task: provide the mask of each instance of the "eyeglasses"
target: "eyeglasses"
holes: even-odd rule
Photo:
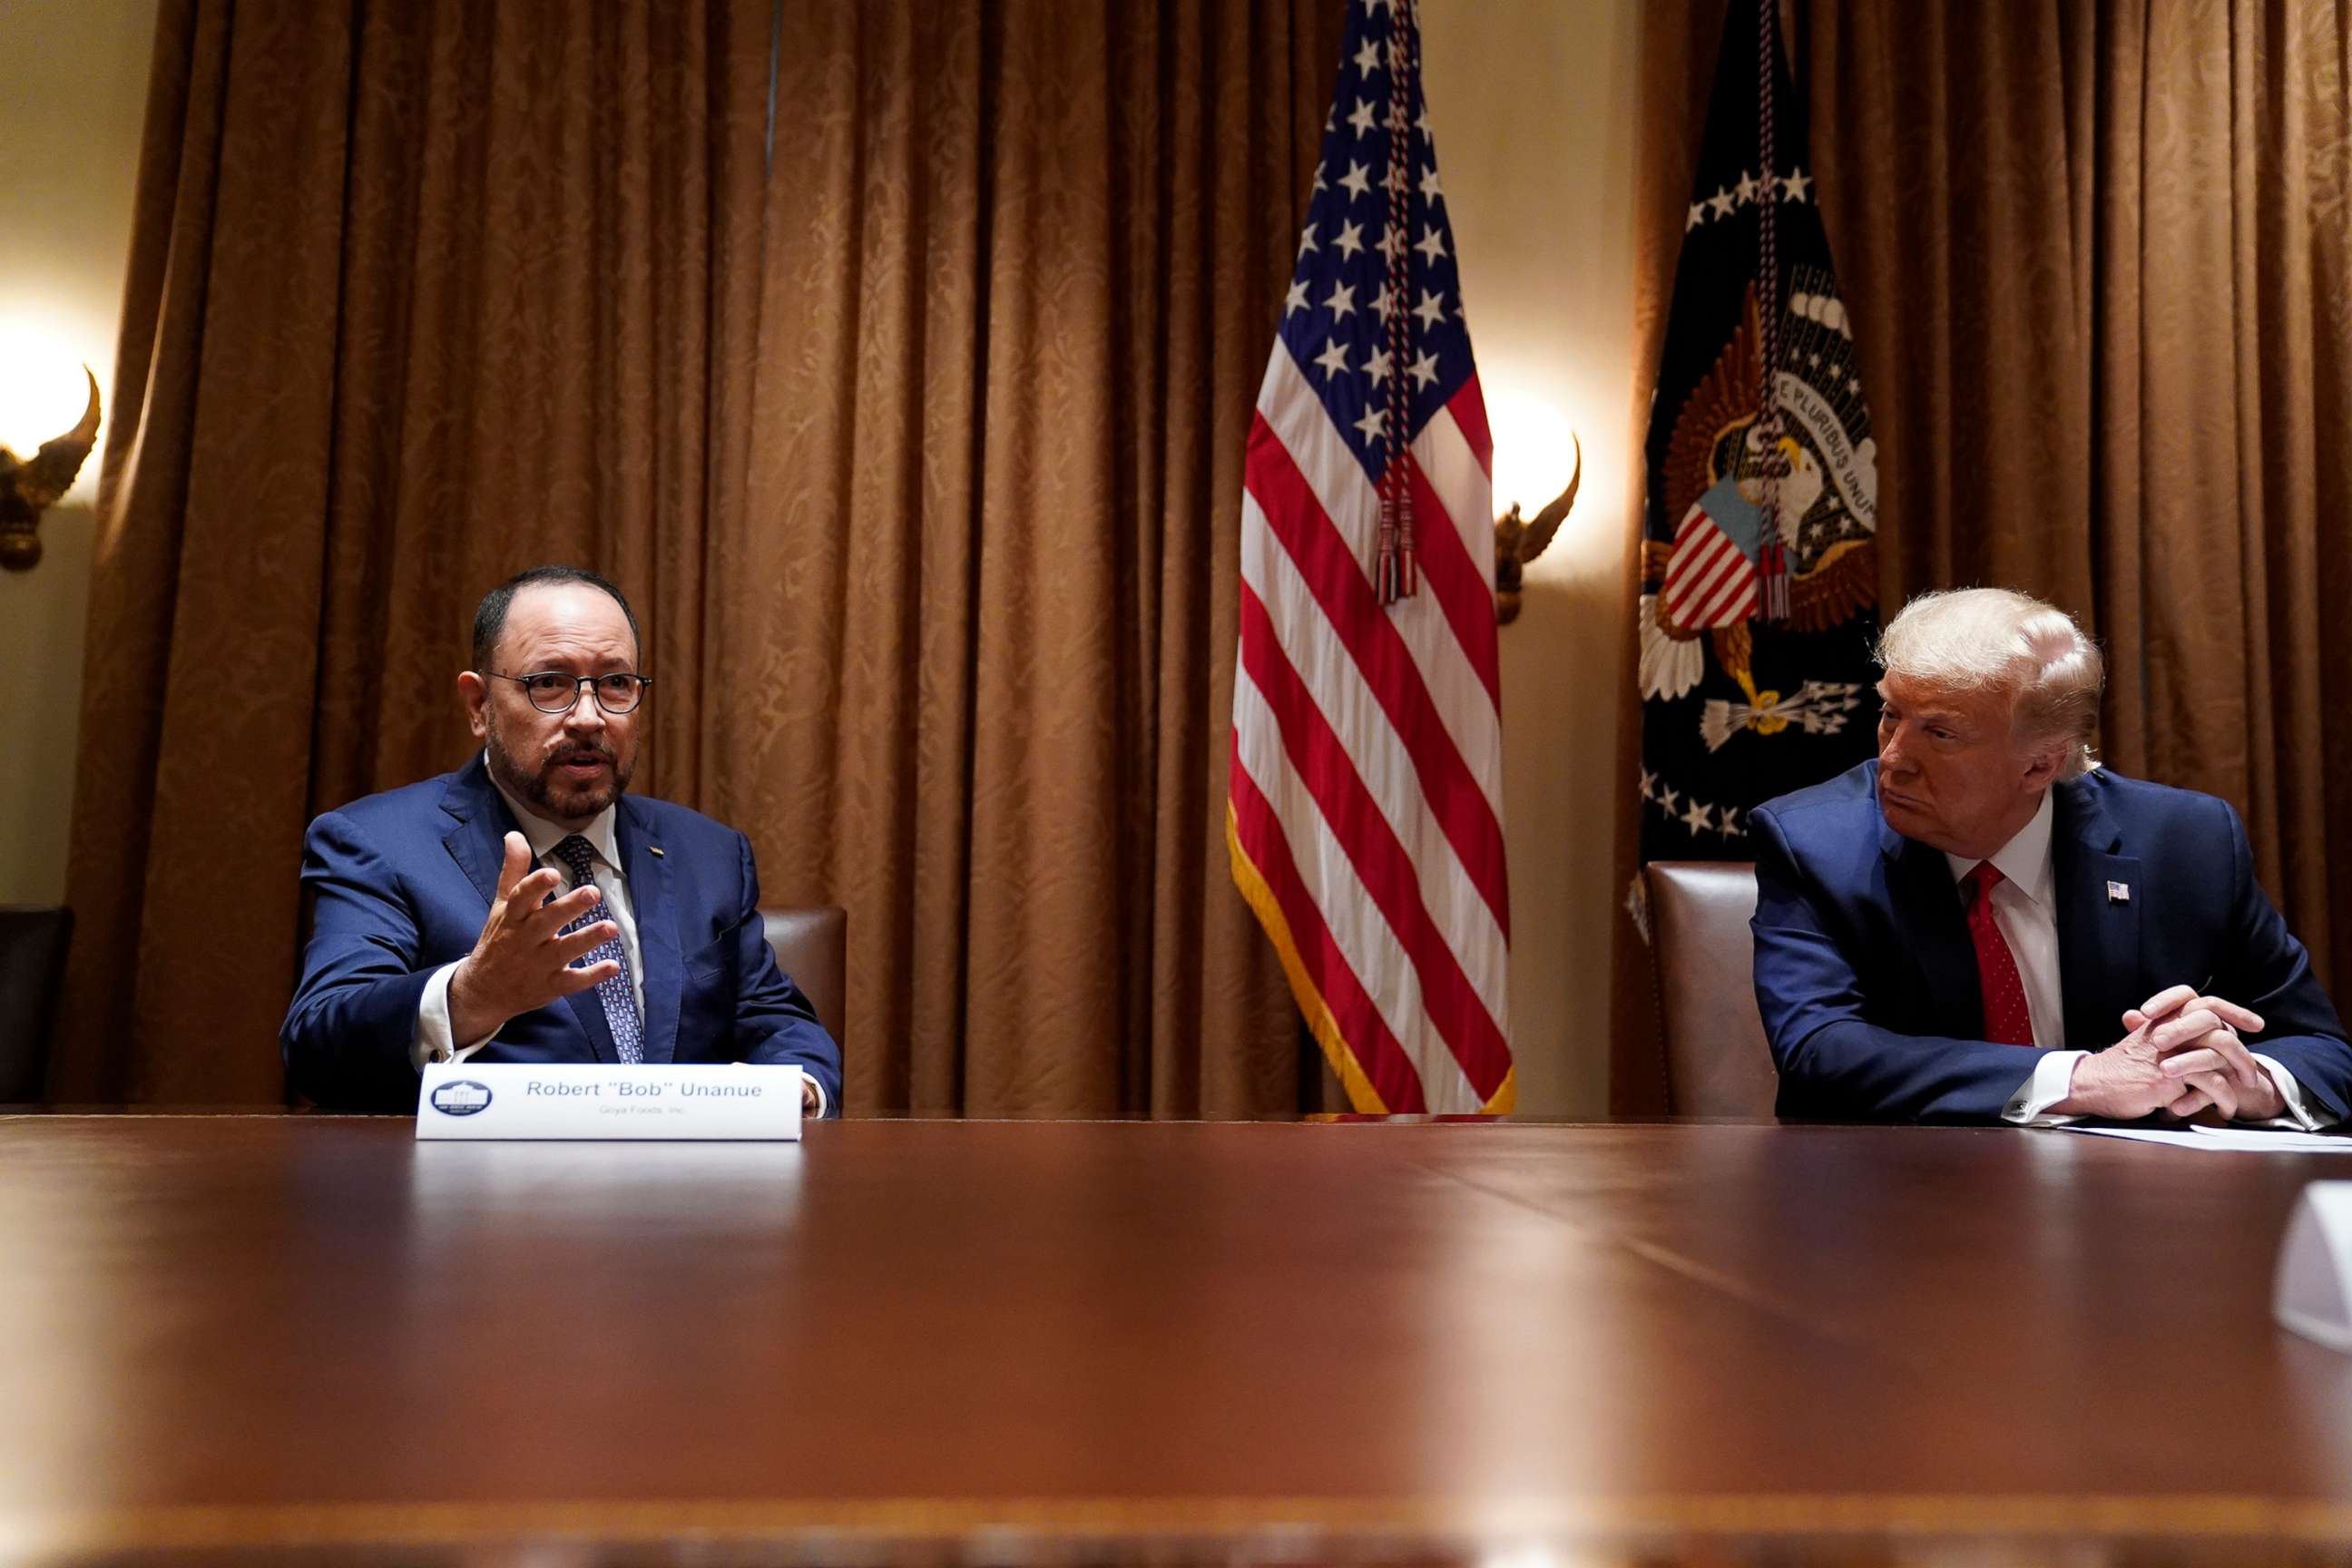
[[[534,708],[549,714],[565,714],[576,708],[583,688],[592,692],[598,707],[608,715],[623,715],[635,710],[652,679],[635,673],[611,673],[595,676],[576,676],[553,670],[517,676],[482,671],[486,677],[512,681],[520,686]]]

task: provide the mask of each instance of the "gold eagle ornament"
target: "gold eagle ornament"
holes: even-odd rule
[[[94,446],[100,421],[100,399],[95,375],[84,367],[89,391],[87,406],[79,422],[67,433],[42,444],[31,459],[22,459],[7,447],[0,445],[0,569],[27,571],[40,561],[43,548],[37,529],[41,513],[68,492]]]

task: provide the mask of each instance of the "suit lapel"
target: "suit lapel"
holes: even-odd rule
[[[1944,854],[1929,846],[1903,837],[1880,816],[1881,850],[1886,861],[1890,901],[1897,911],[1897,926],[1911,944],[1926,980],[1929,1015],[1950,1037],[1971,1039],[1983,1037],[1982,999],[1975,956],[1958,889]]]
[[[625,795],[616,816],[616,831],[637,931],[645,1008],[644,1047],[646,1062],[666,1063],[674,1061],[679,1015],[682,963],[669,871],[656,834]]]
[[[483,899],[486,913],[496,899],[499,877],[502,868],[505,833],[518,830],[518,825],[488,780],[484,761],[478,752],[471,764],[452,776],[442,801],[443,812],[455,820],[443,843]]]
[[[2098,1049],[2114,1042],[2121,1034],[2120,1012],[2146,998],[2138,994],[2141,900],[2128,895],[2141,886],[2141,862],[2121,853],[2120,834],[2099,799],[2095,773],[2055,785],[2053,866],[2067,1047],[2076,1049]],[[2127,891],[2120,898],[2110,892],[2110,884]]]
[[[444,812],[455,820],[443,843],[484,900],[485,916],[497,896],[499,878],[503,866],[505,834],[520,828],[488,779],[485,761],[478,752],[471,764],[453,777],[441,803]],[[618,1059],[601,1008],[590,991],[567,997],[565,1008],[548,1011],[571,1017],[582,1032],[596,1061],[613,1063]]]

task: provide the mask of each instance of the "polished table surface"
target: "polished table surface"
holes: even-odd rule
[[[425,1144],[403,1121],[330,1117],[0,1118],[0,1560],[572,1563],[938,1560],[1573,1560],[2042,1556],[2340,1559],[2352,1548],[2352,1362],[2273,1327],[2268,1302],[2278,1237],[2301,1186],[2352,1169],[2329,1156],[2210,1154],[2054,1132],[1828,1127],[869,1122],[818,1124],[801,1145]]]

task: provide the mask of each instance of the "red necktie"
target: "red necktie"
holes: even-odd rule
[[[1984,1015],[1984,1038],[1991,1042],[2029,1047],[2034,1044],[2032,1022],[2019,969],[2013,954],[1995,921],[1991,900],[1992,889],[2003,879],[2001,872],[1989,861],[1982,861],[1964,879],[1975,889],[1968,913],[1968,922],[1976,951]]]

